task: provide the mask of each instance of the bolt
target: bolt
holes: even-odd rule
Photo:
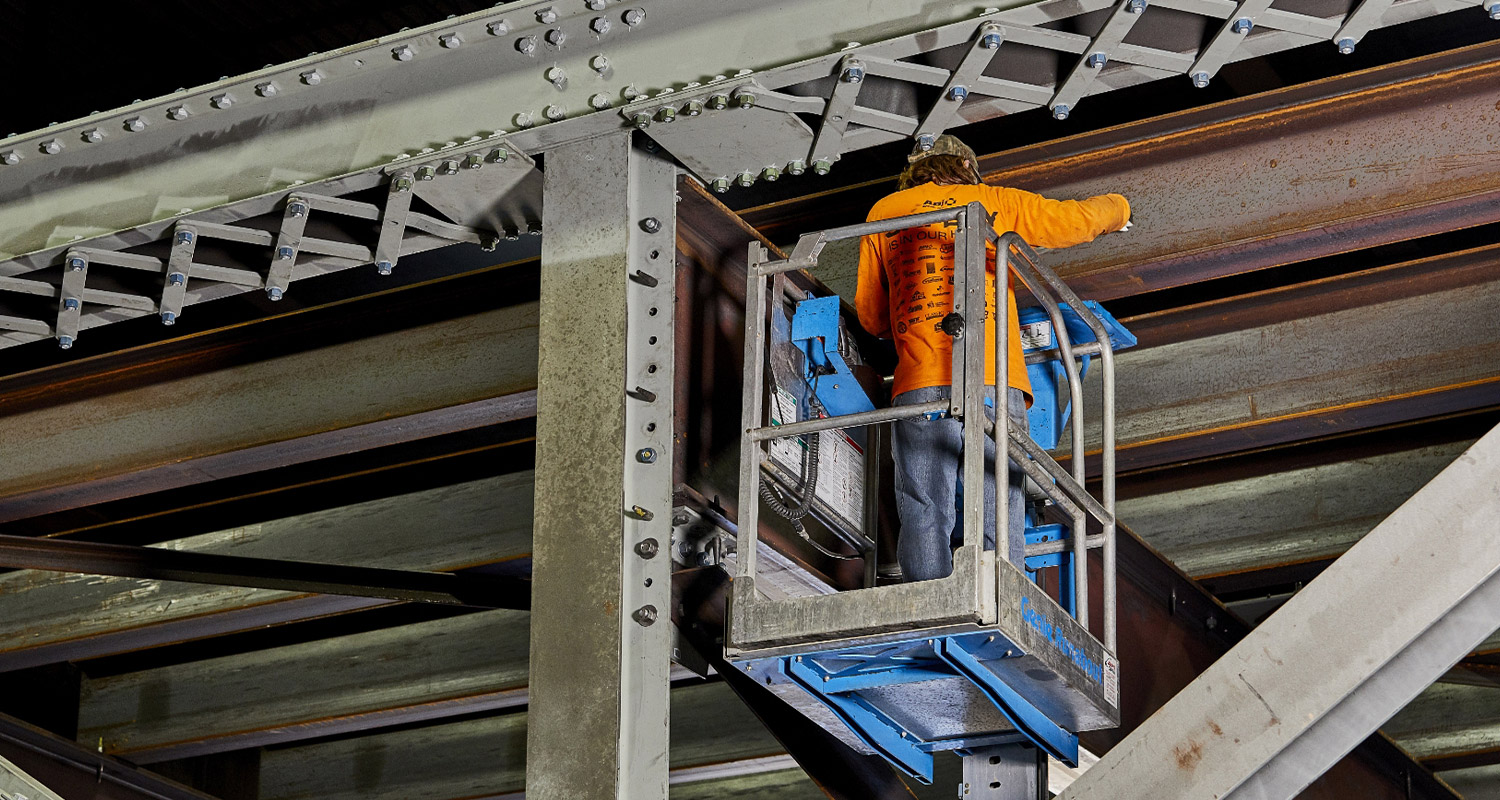
[[[124,129],[130,132],[139,132],[144,130],[147,126],[146,120],[141,117],[137,116],[128,118],[123,122]]]
[[[529,128],[534,124],[533,115],[529,112],[523,112],[516,115],[515,120],[516,125],[521,128]]]
[[[10,166],[18,164],[21,160],[21,156],[13,150],[0,153],[0,163]]]
[[[178,245],[182,245],[191,244],[194,239],[194,235],[193,231],[183,230],[176,233],[175,243]]]
[[[211,97],[210,104],[215,108],[222,109],[226,109],[233,105],[234,100],[231,95],[224,93]]]
[[[592,11],[601,11],[605,9],[606,5],[605,0],[585,0],[585,7]]]
[[[1233,33],[1240,35],[1247,35],[1253,30],[1254,24],[1252,20],[1248,18],[1239,18],[1233,24],[1231,29]]]
[[[509,157],[509,153],[507,149],[503,148],[498,148],[491,151],[488,158],[492,163],[503,163],[507,161]]]
[[[726,177],[721,176],[712,180],[711,187],[714,192],[722,194],[727,192],[730,187],[730,180]]]
[[[608,59],[605,55],[601,54],[593,57],[590,61],[590,67],[599,73],[603,73],[609,69],[609,63]]]
[[[657,120],[665,123],[669,123],[674,121],[676,117],[676,110],[672,107],[668,106],[659,109],[656,115]]]
[[[657,458],[657,453],[653,448],[647,447],[639,450],[636,454],[637,461],[644,464],[651,464],[656,462]]]
[[[392,262],[386,260],[376,261],[375,265],[379,275],[386,276],[392,274],[393,268]]]
[[[547,31],[544,36],[547,43],[555,47],[560,47],[564,44],[566,37],[565,31],[555,28]]]
[[[528,223],[527,230],[527,235],[540,235],[542,232],[542,228],[539,222],[532,221]]]
[[[161,323],[166,326],[174,325],[176,317],[175,313],[168,311],[163,311],[160,315]]]
[[[471,153],[464,158],[463,167],[470,169],[480,169],[483,165],[483,157],[478,153]]]
[[[841,80],[848,83],[860,83],[863,81],[865,74],[863,66],[857,62],[850,62],[843,71],[841,75]]]
[[[816,175],[826,175],[831,171],[832,161],[828,159],[817,159],[812,166]]]
[[[1492,20],[1500,21],[1500,3],[1491,3],[1486,6],[1486,10]]]
[[[452,159],[442,161],[440,169],[441,174],[448,175],[456,174],[459,170],[459,161]]]
[[[183,273],[174,272],[168,276],[169,284],[175,286],[184,285],[186,277]]]
[[[960,102],[964,101],[969,94],[969,92],[966,87],[960,85],[951,87],[949,93],[949,99]]]
[[[307,205],[300,200],[293,198],[289,200],[287,209],[290,215],[295,218],[303,217],[307,211]]]
[[[493,21],[487,25],[487,30],[490,35],[497,36],[502,36],[509,32],[508,22],[505,20]]]
[[[70,349],[73,345],[74,341],[73,337],[66,335],[62,335],[58,337],[58,346],[64,350]]]
[[[392,55],[395,60],[405,62],[410,61],[414,58],[415,52],[409,45],[401,45],[392,49]]]
[[[81,257],[69,257],[67,260],[67,265],[70,270],[76,272],[84,270],[87,264],[86,260]]]
[[[1127,9],[1128,12],[1132,14],[1142,14],[1146,9],[1148,4],[1147,0],[1131,0]]]
[[[1339,52],[1344,55],[1348,55],[1353,53],[1357,44],[1354,39],[1345,37],[1337,42],[1337,47]]]
[[[536,12],[536,17],[539,22],[543,24],[552,24],[558,19],[558,15],[554,7],[547,7]]]
[[[66,310],[77,310],[80,306],[79,300],[75,298],[66,298],[63,303],[63,308]]]
[[[756,173],[747,170],[741,173],[738,177],[736,182],[743,187],[748,187],[753,185],[756,179]]]
[[[781,172],[779,168],[774,166],[767,166],[762,173],[762,178],[768,181],[773,182],[779,179]]]
[[[642,230],[648,233],[655,233],[661,230],[662,226],[659,220],[654,217],[647,217],[641,220],[639,224]]]
[[[189,115],[189,111],[186,106],[181,105],[170,107],[167,111],[167,116],[173,120],[181,120],[186,119]]]
[[[590,96],[590,106],[596,110],[603,110],[608,109],[611,105],[611,100],[605,93],[598,93]]]
[[[264,82],[256,85],[255,91],[258,96],[265,97],[270,97],[275,95],[278,90],[275,84],[271,82]]]
[[[984,33],[981,39],[981,47],[985,49],[993,50],[997,49],[1001,46],[1003,39],[1002,33],[998,31]]]
[[[276,287],[271,287],[266,289],[266,293],[271,301],[280,301],[283,296],[283,289]]]
[[[546,71],[545,76],[547,80],[560,88],[566,84],[566,73],[564,69],[558,66],[554,66]]]
[[[611,22],[606,18],[601,16],[593,19],[590,23],[590,29],[601,36],[607,33],[611,27]]]
[[[919,148],[924,152],[932,149],[935,145],[936,135],[932,133],[922,133],[917,138],[917,143]]]
[[[640,24],[643,20],[645,15],[644,9],[638,8],[633,8],[626,11],[622,16],[623,21],[628,25],[633,26]]]
[[[461,37],[458,33],[454,32],[440,35],[439,40],[441,46],[448,49],[455,49],[461,46],[463,42]]]
[[[728,96],[723,94],[716,94],[709,97],[707,103],[707,107],[712,110],[721,110],[727,108],[729,101]]]
[[[652,117],[648,112],[642,111],[637,111],[632,116],[632,122],[635,127],[639,129],[646,129],[651,123]]]
[[[1193,85],[1198,88],[1206,88],[1210,82],[1210,75],[1206,72],[1200,71],[1192,74],[1191,79]]]
[[[407,192],[411,191],[413,185],[412,176],[404,174],[397,177],[394,182],[394,187],[397,192]]]
[[[806,169],[805,162],[799,159],[789,162],[786,169],[787,173],[794,176],[799,176],[805,173]]]
[[[702,103],[697,100],[690,100],[682,107],[682,113],[687,116],[694,117],[701,115],[704,109]]]
[[[1108,64],[1108,55],[1102,52],[1097,52],[1088,56],[1085,63],[1088,68],[1095,69],[1101,69]]]
[[[299,77],[303,83],[307,85],[317,85],[321,83],[323,79],[321,74],[317,69],[302,72]]]
[[[755,96],[752,92],[742,89],[735,92],[734,98],[738,106],[742,108],[750,108],[754,107],[756,100]]]
[[[295,252],[294,248],[290,246],[282,246],[277,249],[276,260],[289,260],[293,259]]]
[[[85,130],[81,135],[82,140],[89,143],[99,143],[104,137],[103,132],[97,128]]]
[[[632,613],[632,618],[639,624],[644,627],[649,627],[657,620],[658,612],[654,605],[646,605],[641,607]]]
[[[517,38],[515,45],[516,50],[524,54],[530,55],[536,50],[536,38],[533,34]]]
[[[40,143],[39,150],[45,154],[54,155],[60,152],[63,148],[62,143],[56,139],[50,139]]]
[[[543,111],[546,118],[551,121],[559,121],[565,118],[565,112],[562,107],[555,105],[550,105]]]

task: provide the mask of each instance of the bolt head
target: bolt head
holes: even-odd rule
[[[1193,85],[1198,88],[1206,88],[1210,82],[1210,76],[1205,72],[1200,71],[1193,74],[1191,78]]]
[[[103,132],[97,128],[93,128],[82,132],[81,137],[83,141],[90,143],[99,143],[104,137]]]
[[[277,251],[277,260],[291,260],[295,254],[294,248],[287,246],[280,246]]]
[[[72,271],[82,271],[86,266],[87,262],[82,257],[70,257],[66,260],[68,268]]]
[[[781,172],[779,168],[774,166],[769,166],[764,169],[762,173],[762,178],[767,181],[773,182],[779,179]]]
[[[707,103],[707,108],[714,110],[721,110],[727,108],[729,101],[728,96],[723,94],[716,94],[709,97]]]
[[[1356,41],[1350,37],[1338,40],[1337,45],[1338,51],[1345,56],[1353,53],[1356,47]]]
[[[749,171],[744,171],[738,176],[737,181],[738,185],[745,187],[749,187],[753,185],[756,179],[756,173]]]
[[[186,276],[183,273],[173,273],[169,274],[169,284],[175,286],[184,285]]]
[[[1489,16],[1493,20],[1500,21],[1500,4],[1493,4],[1488,7]]]
[[[449,159],[443,161],[441,165],[440,172],[446,175],[451,175],[456,174],[459,170],[459,163],[457,160]]]
[[[190,231],[183,230],[176,233],[175,242],[179,245],[183,245],[192,243],[194,239],[194,234]]]
[[[428,181],[433,180],[436,172],[432,166],[423,166],[418,168],[416,175],[418,180]]]
[[[472,169],[480,169],[483,165],[483,157],[478,153],[471,153],[465,157],[463,164],[465,168]]]
[[[409,46],[405,45],[401,45],[392,49],[392,55],[395,60],[405,62],[413,60],[415,54],[413,49]]]
[[[730,187],[730,180],[726,177],[719,177],[712,180],[711,187],[714,192],[722,194],[727,192]]]
[[[271,287],[266,290],[267,297],[273,301],[278,301],[282,299],[283,295],[283,290],[277,287]]]
[[[265,97],[270,97],[275,95],[278,90],[276,86],[273,82],[264,82],[256,85],[255,91],[258,96]]]
[[[532,221],[528,223],[527,232],[528,235],[541,235],[542,231],[541,223]]]
[[[1127,9],[1129,13],[1136,14],[1142,14],[1148,5],[1147,0],[1131,0],[1131,1]]]
[[[800,160],[793,160],[787,164],[786,170],[789,175],[798,176],[804,174],[806,170],[806,165],[804,161]]]
[[[175,324],[176,318],[176,314],[169,311],[165,311],[160,314],[161,323],[165,326],[170,326]]]
[[[954,86],[950,89],[948,97],[952,100],[962,102],[968,97],[969,92],[965,86]]]
[[[1054,119],[1061,121],[1067,119],[1070,113],[1070,108],[1066,105],[1057,105],[1052,110]]]
[[[43,142],[39,145],[40,152],[50,155],[54,155],[61,152],[63,148],[62,143],[56,139],[50,139]]]
[[[66,298],[63,302],[64,309],[69,310],[76,310],[81,306],[77,298]]]
[[[657,459],[657,452],[652,448],[647,447],[639,450],[636,455],[637,462],[648,464],[654,463]]]
[[[404,175],[397,178],[394,182],[394,187],[397,192],[409,192],[412,188],[412,178]]]
[[[862,83],[865,73],[863,67],[858,65],[850,65],[842,73],[841,78],[844,82],[853,83]]]
[[[321,72],[315,69],[301,73],[300,78],[303,83],[307,85],[317,85],[321,83],[323,79]]]
[[[1089,55],[1086,61],[1086,66],[1092,69],[1101,69],[1108,64],[1108,58],[1107,54],[1100,52]]]
[[[167,115],[171,120],[181,120],[186,119],[189,115],[189,111],[185,105],[179,105],[168,108]]]
[[[375,263],[378,274],[384,276],[392,275],[393,270],[393,263],[387,260],[382,260]]]
[[[936,135],[931,133],[922,133],[917,138],[917,145],[923,152],[931,150],[935,145]]]
[[[694,117],[701,115],[704,109],[702,103],[697,100],[690,100],[683,106],[682,113],[687,116]]]
[[[1253,29],[1254,25],[1253,21],[1248,18],[1240,18],[1235,21],[1231,29],[1233,33],[1240,35],[1248,35]]]
[[[601,54],[593,57],[589,63],[591,68],[598,72],[602,73],[609,69],[609,59],[605,56]]]
[[[553,84],[562,84],[566,82],[566,74],[565,69],[555,66],[548,69],[545,74],[546,79]]]
[[[734,98],[738,106],[742,108],[751,108],[755,106],[756,98],[752,92],[744,90],[740,90],[734,94]]]
[[[643,558],[648,559],[654,558],[659,552],[660,548],[658,540],[654,538],[647,538],[637,543],[634,549],[637,554]]]
[[[642,230],[648,233],[655,233],[660,231],[662,227],[660,220],[654,217],[647,217],[641,220],[639,224]]]
[[[585,4],[586,8],[592,11],[602,11],[606,6],[605,0],[585,0]]]
[[[564,31],[560,29],[554,28],[547,31],[544,35],[546,42],[555,47],[561,47],[564,43],[566,39],[566,35]]]
[[[640,111],[632,114],[632,124],[639,129],[646,129],[651,123],[652,117],[648,112]]]
[[[590,106],[596,110],[604,110],[611,107],[611,101],[607,94],[602,93],[598,93],[590,96]]]
[[[565,118],[566,114],[563,108],[557,105],[549,105],[544,111],[545,117],[551,121],[559,121]]]
[[[60,349],[66,350],[71,348],[75,342],[72,336],[63,335],[58,337],[58,345]]]
[[[147,126],[147,121],[143,118],[138,116],[126,119],[123,123],[123,127],[126,131],[133,132],[138,132],[143,131]]]
[[[449,49],[455,49],[459,47],[463,44],[462,38],[457,32],[440,35],[439,42],[442,47]]]
[[[669,106],[659,109],[656,115],[656,119],[660,121],[669,123],[675,120],[676,116],[676,110]]]
[[[0,163],[11,166],[18,164],[21,160],[21,156],[13,150],[0,153]]]
[[[644,627],[649,627],[657,620],[658,612],[654,606],[646,604],[632,613],[632,618],[639,624]]]
[[[608,32],[611,27],[610,21],[606,18],[601,16],[591,20],[590,25],[590,29],[597,34],[602,35]]]
[[[287,210],[290,215],[295,218],[302,217],[307,213],[307,205],[303,202],[296,200],[292,200],[288,205]]]
[[[993,50],[997,49],[1001,46],[1003,39],[1002,33],[997,32],[991,32],[983,35],[981,39],[981,47],[985,49]]]
[[[494,163],[503,163],[507,161],[509,157],[509,153],[507,149],[503,148],[498,148],[491,151],[488,157],[489,160]]]
[[[828,159],[819,159],[814,162],[812,166],[814,173],[818,175],[826,175],[831,171],[832,161]]]
[[[222,109],[228,108],[233,105],[233,100],[232,96],[226,93],[213,96],[210,101],[211,105],[215,108]]]
[[[495,36],[499,36],[504,35],[509,32],[509,26],[506,20],[493,21],[487,25],[487,30],[490,35]]]
[[[543,24],[552,24],[559,18],[555,8],[547,7],[536,12],[536,17],[539,22]]]
[[[632,26],[639,25],[644,19],[645,13],[644,9],[638,8],[633,8],[626,11],[622,16],[623,21],[628,25]]]

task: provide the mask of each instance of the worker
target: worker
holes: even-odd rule
[[[855,300],[861,326],[877,337],[893,339],[898,358],[891,392],[893,405],[913,405],[950,398],[952,339],[938,325],[953,309],[954,227],[940,224],[862,238]],[[1123,230],[1129,226],[1130,208],[1123,195],[1108,194],[1077,201],[1052,200],[1030,192],[982,183],[974,152],[954,136],[944,134],[929,150],[913,152],[896,191],[877,202],[867,219],[876,221],[979,202],[992,216],[997,233],[1016,232],[1032,247],[1060,248],[1088,242],[1105,233]],[[892,450],[897,508],[901,524],[897,556],[905,581],[945,578],[952,570],[952,550],[963,542],[956,501],[961,491],[962,424],[956,419],[918,417],[893,423]],[[1008,408],[1011,427],[1026,431],[1031,392],[1024,361],[1012,279],[1008,288]],[[1007,558],[1020,567],[1024,562],[1024,502],[1020,469],[1010,462]],[[985,548],[995,549],[994,441],[985,439]],[[994,339],[986,336],[987,414],[994,420]],[[995,319],[995,251],[988,245],[988,319]]]

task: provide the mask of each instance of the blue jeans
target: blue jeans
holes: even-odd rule
[[[895,491],[901,526],[897,556],[906,581],[932,580],[948,576],[952,570],[952,550],[962,544],[962,526],[958,509],[961,502],[962,424],[953,418],[930,420],[920,417],[893,423],[892,452],[895,468]],[[1024,563],[1024,524],[1023,474],[1013,460],[1009,463],[1008,559],[1019,567]],[[996,501],[994,476],[995,442],[985,437],[985,550],[995,550],[994,534]],[[950,387],[942,386],[912,390],[893,397],[893,406],[910,405],[948,399]],[[1028,431],[1024,394],[1019,389],[1009,388],[1010,425]],[[994,408],[986,406],[987,417],[994,420]]]

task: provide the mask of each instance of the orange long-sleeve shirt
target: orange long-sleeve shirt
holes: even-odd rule
[[[855,303],[859,319],[866,331],[883,338],[894,338],[898,356],[892,395],[916,389],[951,384],[952,340],[936,324],[953,309],[954,227],[933,226],[862,238]],[[1124,196],[1109,193],[1079,201],[1059,201],[1021,190],[985,185],[941,185],[927,183],[883,197],[872,209],[867,220],[877,221],[979,201],[994,217],[994,228],[1000,233],[1015,231],[1032,247],[1061,248],[1083,243],[1123,227],[1131,214]],[[1024,364],[1014,289],[1008,285],[1009,321],[1008,384],[1030,395],[1030,385]],[[995,319],[995,253],[992,245],[987,247],[988,273],[987,290],[989,319]],[[986,384],[995,385],[994,339],[986,337]]]

